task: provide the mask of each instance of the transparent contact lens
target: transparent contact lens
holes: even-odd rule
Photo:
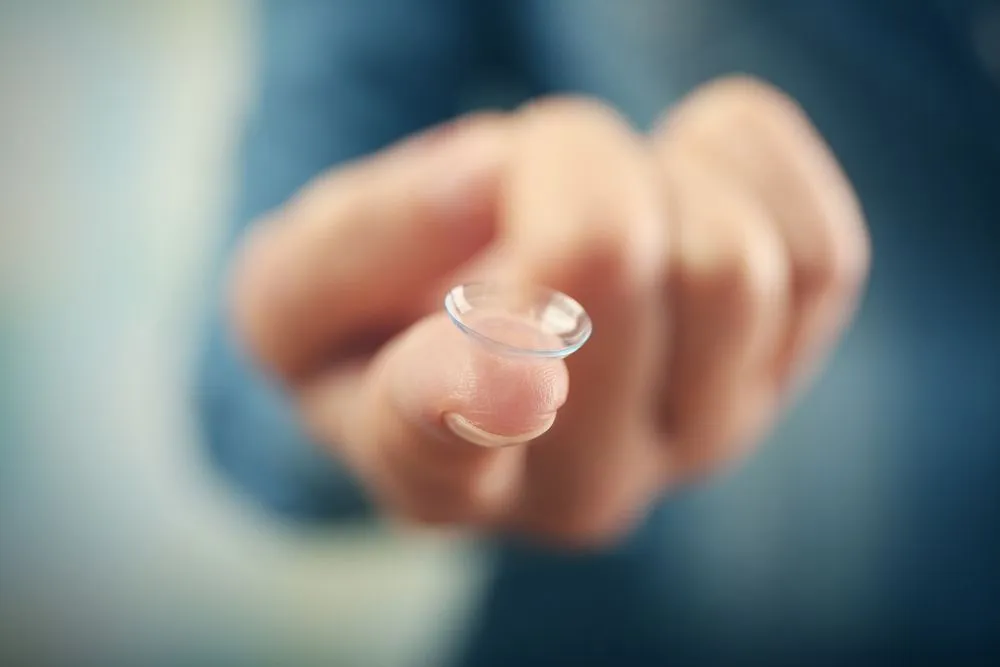
[[[453,322],[466,334],[504,353],[545,358],[564,358],[581,348],[592,333],[592,322],[582,306],[575,300],[561,292],[538,286],[522,286],[479,283],[455,286],[445,297],[445,307]]]

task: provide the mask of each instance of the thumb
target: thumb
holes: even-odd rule
[[[488,243],[493,235],[495,202],[505,149],[506,120],[496,116],[477,117],[440,129],[319,178],[249,236],[236,263],[233,282],[233,312],[237,331],[265,365],[286,379],[314,371],[318,362],[329,363],[348,355],[348,348],[371,330],[400,325],[399,318],[430,283],[465,262]]]

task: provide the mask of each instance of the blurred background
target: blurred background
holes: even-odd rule
[[[160,655],[166,664],[314,664],[359,665],[434,664],[442,630],[461,623],[478,566],[446,539],[391,535],[374,527],[303,533],[268,519],[206,468],[187,396],[209,264],[230,213],[232,162],[252,81],[254,6],[238,0],[131,3],[94,0],[61,2],[0,2],[0,387],[0,664],[45,663],[44,656],[69,664],[153,664]]]
[[[445,535],[411,535],[369,524],[308,530],[270,519],[207,467],[189,394],[210,267],[232,213],[236,150],[256,81],[258,12],[254,3],[234,0],[152,2],[0,0],[0,663],[131,664],[440,665],[470,622],[490,565],[471,545]],[[700,80],[744,66],[768,72],[801,99],[855,178],[873,223],[876,265],[866,309],[829,372],[760,455],[745,467],[676,497],[656,518],[665,524],[661,591],[677,637],[709,629],[721,644],[794,634],[818,646],[888,637],[924,638],[944,655],[963,646],[994,646],[1000,633],[1000,438],[994,231],[997,153],[982,158],[990,141],[941,108],[930,86],[952,75],[932,68],[912,100],[891,88],[849,86],[851,67],[896,66],[857,35],[858,60],[789,57],[814,39],[777,21],[756,21],[753,36],[733,31],[760,2],[732,3],[582,0],[546,18],[564,38],[543,55],[552,67],[573,59],[601,82],[590,87],[625,104],[640,125]],[[625,77],[632,65],[613,46],[623,34],[672,64],[671,76]],[[969,27],[984,62],[998,78],[999,12]],[[926,150],[905,139],[921,119],[935,123]],[[654,23],[639,12],[609,10],[621,6],[660,10]],[[946,167],[932,179],[917,168],[933,161]],[[901,100],[912,123],[886,111]],[[730,5],[723,21],[702,7]],[[970,156],[975,170],[950,169]],[[820,11],[813,26],[830,23]]]

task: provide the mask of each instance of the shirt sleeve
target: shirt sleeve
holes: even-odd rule
[[[257,89],[238,160],[238,191],[235,218],[210,281],[212,297],[197,373],[195,408],[210,461],[261,505],[285,516],[309,521],[362,515],[368,506],[361,489],[328,453],[311,443],[300,429],[286,397],[241,352],[227,329],[220,287],[230,253],[253,220],[283,202],[318,173],[347,160],[373,152],[404,136],[456,114],[474,45],[466,27],[464,0],[274,0],[262,3]]]

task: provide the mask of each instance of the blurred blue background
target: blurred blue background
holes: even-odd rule
[[[490,565],[474,547],[452,536],[402,533],[374,525],[308,530],[270,519],[208,468],[188,396],[208,278],[235,199],[235,155],[256,89],[260,14],[255,4],[234,0],[155,2],[9,0],[0,4],[0,613],[0,659],[73,663],[74,656],[106,664],[203,664],[439,665],[471,623]],[[1000,377],[996,224],[1000,158],[996,91],[1000,75],[1000,14],[986,12],[959,26],[982,73],[974,82],[935,60],[927,39],[894,41],[857,23],[835,30],[861,3],[802,2],[775,19],[761,2],[554,1],[534,3],[539,34],[532,57],[542,71],[561,72],[565,86],[601,95],[621,105],[641,125],[706,77],[742,69],[767,75],[802,101],[855,180],[872,222],[876,268],[862,315],[825,377],[758,456],[740,469],[677,496],[653,518],[664,526],[647,587],[662,596],[662,622],[676,640],[743,649],[786,634],[811,646],[909,646],[929,661],[982,651],[1000,641]],[[892,2],[874,2],[892,19],[918,20]],[[907,24],[908,36],[930,34],[928,26]]]
[[[25,2],[0,2],[0,440],[0,664],[45,664],[45,655],[62,664],[215,664],[215,657],[236,664],[396,665],[413,656],[433,656],[452,615],[461,623],[480,570],[452,540],[391,534],[377,527],[307,533],[270,521],[220,481],[207,466],[189,407],[189,390],[209,264],[229,215],[233,154],[252,82],[254,9],[246,2]]]

